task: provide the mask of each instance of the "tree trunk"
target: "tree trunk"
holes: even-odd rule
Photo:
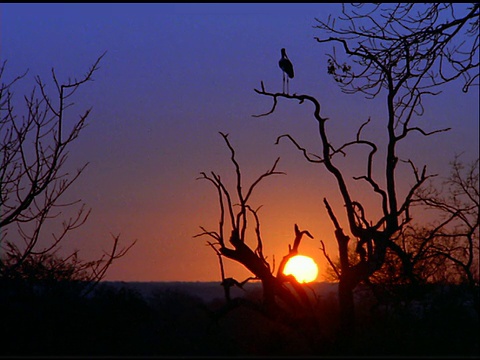
[[[338,290],[340,313],[340,335],[339,340],[342,345],[349,345],[354,341],[355,325],[355,309],[353,291],[355,287],[355,283],[352,278],[352,273],[349,271],[344,271],[340,279]]]

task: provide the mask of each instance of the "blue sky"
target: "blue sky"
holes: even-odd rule
[[[319,248],[319,240],[323,238],[332,253],[336,254],[331,228],[321,200],[334,186],[327,173],[311,166],[288,144],[274,145],[276,136],[288,132],[312,146],[316,146],[316,129],[308,107],[283,101],[275,114],[263,119],[250,116],[270,110],[271,102],[253,92],[263,80],[268,90],[281,91],[282,73],[278,66],[281,48],[285,47],[295,69],[295,78],[290,81],[291,92],[310,94],[321,100],[323,115],[339,121],[335,136],[354,136],[359,125],[368,117],[380,119],[385,110],[383,103],[343,94],[326,72],[328,45],[316,43],[315,16],[322,19],[341,10],[341,4],[294,4],[290,3],[246,4],[123,3],[119,4],[31,4],[0,4],[0,58],[7,61],[6,80],[29,69],[29,73],[16,88],[17,95],[30,92],[35,74],[40,76],[53,89],[49,70],[54,67],[60,79],[82,76],[99,55],[107,51],[93,82],[86,84],[78,93],[69,114],[73,119],[84,109],[93,107],[88,126],[72,148],[69,166],[89,165],[69,196],[82,199],[93,210],[88,222],[72,236],[70,246],[80,248],[85,258],[96,257],[109,243],[111,234],[120,234],[124,243],[138,239],[128,256],[113,265],[107,278],[112,280],[195,281],[217,280],[219,275],[216,255],[205,244],[206,238],[193,238],[201,226],[214,229],[218,221],[217,199],[214,191],[207,182],[195,180],[201,171],[213,170],[228,177],[233,172],[227,149],[217,131],[229,133],[247,179],[252,179],[271,167],[277,156],[282,157],[278,168],[288,175],[267,181],[253,200],[262,207],[266,256],[281,259],[293,238],[293,223],[309,230],[316,238],[301,245],[321,266],[325,266]],[[448,174],[448,162],[456,153],[465,152],[470,159],[478,156],[478,89],[463,95],[458,86],[431,100],[425,116],[427,127],[452,127],[452,131],[427,140],[415,140],[403,149],[406,155],[418,158],[420,163],[428,163],[432,172]],[[232,263],[226,270],[243,277],[242,269]],[[352,164],[348,171],[362,170],[364,166]]]

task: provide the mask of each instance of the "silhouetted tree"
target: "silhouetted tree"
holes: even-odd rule
[[[58,251],[66,239],[67,234],[84,224],[90,212],[80,201],[68,202],[63,201],[63,196],[81,174],[87,165],[80,166],[74,174],[70,174],[65,168],[71,146],[84,128],[91,109],[86,110],[76,121],[69,118],[66,111],[73,103],[68,102],[79,88],[93,79],[93,74],[98,70],[103,54],[94,63],[82,78],[61,82],[52,68],[52,76],[56,92],[55,97],[49,96],[46,85],[38,75],[35,79],[37,84],[29,95],[24,97],[26,109],[25,115],[19,114],[14,107],[13,89],[15,84],[25,77],[26,72],[9,82],[2,82],[5,76],[6,60],[0,68],[0,156],[0,248],[0,278],[3,284],[16,280],[39,282],[71,280],[81,280],[85,286],[86,293],[104,277],[107,270],[114,260],[122,258],[135,242],[120,250],[118,236],[113,237],[112,249],[98,259],[91,261],[80,260],[77,251],[61,255]],[[47,234],[46,224],[62,216],[65,209],[76,209],[76,215],[63,220],[61,230],[55,234]]]
[[[467,284],[474,301],[476,312],[480,310],[479,295],[480,267],[479,257],[480,245],[479,233],[480,229],[480,218],[479,211],[480,205],[478,159],[468,164],[463,163],[457,155],[451,163],[451,174],[440,185],[432,183],[427,187],[420,189],[416,194],[415,200],[426,207],[425,211],[435,211],[437,221],[419,231],[415,228],[411,230],[411,235],[422,248],[422,252],[418,251],[416,255],[423,271],[427,270],[426,278],[448,283]]]
[[[226,278],[224,273],[222,257],[226,257],[241,264],[252,273],[253,277],[261,281],[263,289],[263,299],[267,315],[276,315],[280,312],[286,314],[292,314],[300,317],[306,314],[311,305],[307,294],[303,286],[291,275],[284,275],[283,270],[286,263],[289,259],[298,253],[298,249],[303,235],[313,238],[307,230],[300,231],[296,223],[294,228],[295,234],[293,245],[289,245],[289,251],[281,260],[276,275],[274,273],[275,269],[267,262],[263,252],[263,242],[260,230],[260,222],[257,209],[252,208],[249,202],[251,196],[256,186],[265,178],[283,173],[275,170],[279,159],[275,160],[273,167],[262,174],[244,191],[240,167],[235,157],[235,151],[228,139],[228,134],[220,133],[225,141],[231,153],[231,160],[235,167],[236,183],[235,187],[237,200],[233,197],[219,175],[212,171],[209,175],[202,173],[200,178],[210,181],[216,187],[220,208],[220,218],[218,231],[210,231],[201,226],[202,232],[195,237],[207,235],[215,240],[215,242],[208,242],[220,258],[220,265],[222,273],[222,284],[225,288],[227,302],[231,301],[229,294],[229,286],[236,284],[243,286],[244,281],[240,282],[232,278]],[[249,233],[247,229],[250,221],[254,221],[255,226],[253,232],[256,242],[255,248],[252,248],[247,240]]]
[[[412,159],[400,159],[397,147],[414,132],[427,137],[450,129],[425,130],[416,123],[423,113],[423,101],[425,97],[438,94],[442,86],[456,80],[463,80],[463,91],[467,92],[472,85],[478,85],[478,52],[479,4],[463,5],[451,4],[377,3],[371,4],[342,5],[342,17],[325,21],[317,20],[316,28],[322,32],[322,36],[314,38],[321,44],[333,44],[333,51],[328,57],[327,71],[346,94],[362,93],[369,99],[383,97],[388,112],[384,120],[386,127],[385,139],[370,140],[364,137],[363,129],[370,123],[370,117],[359,127],[355,138],[340,145],[334,144],[328,134],[335,129],[336,123],[330,119],[328,132],[326,125],[328,118],[322,115],[320,100],[310,95],[267,92],[262,81],[260,89],[254,89],[258,94],[272,98],[273,105],[270,111],[256,116],[267,116],[275,111],[281,98],[310,103],[314,106],[313,117],[318,126],[322,154],[316,156],[303,147],[289,134],[279,135],[276,143],[286,138],[302,153],[307,161],[321,165],[335,178],[344,206],[350,235],[346,235],[326,197],[324,201],[329,217],[334,224],[339,253],[339,302],[341,310],[341,320],[342,338],[348,342],[354,337],[355,317],[353,291],[360,282],[368,282],[372,275],[381,269],[385,262],[387,251],[393,252],[401,262],[404,275],[414,284],[418,279],[413,270],[411,254],[399,245],[399,234],[411,220],[411,206],[415,192],[434,174],[427,174],[426,165],[419,170]],[[354,181],[363,181],[370,186],[374,197],[379,199],[380,217],[375,219],[368,217],[365,205],[352,197],[352,183],[345,178],[345,172],[336,161],[338,155],[347,156],[349,151],[357,146],[369,149],[365,160],[366,170],[363,176],[354,177]],[[397,185],[398,165],[403,162],[410,166],[414,184],[402,196]],[[352,236],[355,240],[355,262],[348,256],[349,243]],[[382,148],[382,140],[386,140],[384,162],[376,156]],[[384,178],[380,179],[373,166],[381,167]],[[342,53],[347,57],[344,61],[341,57]]]

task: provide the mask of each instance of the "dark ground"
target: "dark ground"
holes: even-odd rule
[[[22,356],[74,356],[89,357],[100,356],[169,357],[232,356],[307,357],[379,357],[480,358],[479,341],[480,330],[478,315],[461,286],[433,286],[425,290],[421,298],[410,302],[392,301],[379,305],[368,293],[360,292],[357,296],[356,306],[358,327],[354,344],[345,347],[338,337],[338,308],[334,284],[316,284],[312,293],[313,312],[305,319],[272,319],[243,304],[220,315],[225,306],[222,287],[217,283],[103,283],[92,296],[85,298],[79,297],[74,285],[42,291],[2,285],[1,300],[1,356],[13,357]],[[234,296],[258,303],[262,288],[253,284],[244,291],[235,292]]]

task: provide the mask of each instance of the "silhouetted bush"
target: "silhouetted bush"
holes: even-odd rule
[[[59,282],[46,284],[2,281],[0,285],[0,335],[2,339],[1,356],[8,356],[311,356],[479,356],[478,319],[468,292],[460,286],[426,286],[424,298],[405,307],[391,307],[383,311],[373,307],[371,299],[364,293],[357,298],[357,315],[362,325],[357,331],[354,344],[347,351],[337,339],[339,310],[335,292],[317,296],[310,318],[293,319],[268,317],[260,311],[261,303],[251,306],[258,299],[247,294],[236,306],[228,307],[224,298],[208,302],[199,297],[171,289],[154,291],[147,297],[125,286],[114,286],[102,283],[89,297],[81,296],[81,284]]]

